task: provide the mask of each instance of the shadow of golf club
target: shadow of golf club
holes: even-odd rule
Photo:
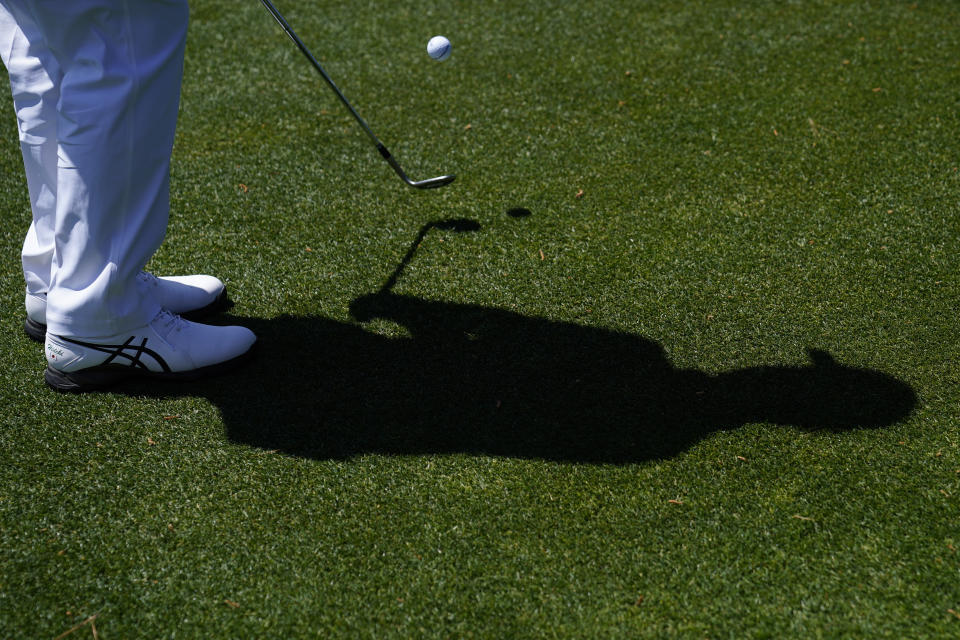
[[[468,219],[454,218],[428,222],[421,228],[416,238],[397,267],[380,290],[381,294],[391,291],[406,267],[411,261],[420,245],[432,229],[446,230],[461,233],[479,231],[481,226],[478,222]]]
[[[430,230],[477,231],[480,225],[470,220],[444,220],[425,225],[396,269],[378,292],[357,298],[349,308],[355,323],[321,317],[233,318],[259,334],[259,355],[249,366],[228,376],[196,383],[183,391],[207,397],[220,408],[230,441],[308,458],[339,459],[369,453],[401,455],[458,453],[585,463],[629,463],[673,457],[713,433],[760,421],[814,432],[886,427],[908,417],[918,400],[910,386],[883,372],[842,365],[826,352],[812,349],[804,366],[756,366],[713,374],[673,367],[660,344],[637,335],[524,315],[489,307],[427,300],[390,291]],[[403,326],[407,337],[384,337],[366,328],[373,319]]]

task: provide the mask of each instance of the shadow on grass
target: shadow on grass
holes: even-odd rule
[[[810,430],[841,430],[884,427],[907,417],[917,402],[911,387],[881,372],[844,366],[822,351],[810,351],[811,364],[800,367],[753,367],[711,375],[672,367],[658,343],[633,335],[536,318],[490,308],[430,301],[391,294],[377,294],[355,300],[352,310],[359,320],[385,319],[405,326],[411,336],[393,339],[371,333],[361,326],[317,317],[282,317],[270,320],[236,319],[258,333],[261,348],[255,360],[242,370],[190,388],[191,396],[199,392],[220,407],[230,441],[311,458],[344,458],[366,453],[405,454],[462,453],[589,463],[627,463],[675,456],[711,433],[753,422],[768,422]]]
[[[349,308],[356,324],[320,317],[234,318],[258,333],[259,351],[254,361],[238,372],[185,387],[182,392],[210,398],[221,410],[229,439],[235,442],[310,458],[345,458],[365,453],[404,454],[461,453],[588,463],[629,463],[675,456],[713,432],[762,421],[802,429],[838,431],[888,426],[909,416],[917,401],[912,387],[882,372],[840,365],[827,352],[811,350],[808,366],[759,366],[714,374],[674,368],[660,344],[636,335],[526,316],[501,309],[428,300],[394,294],[391,290],[431,229],[461,232],[477,231],[480,225],[468,220],[443,220],[426,224],[380,292],[357,298]],[[384,337],[365,328],[372,321],[396,323],[407,337]]]

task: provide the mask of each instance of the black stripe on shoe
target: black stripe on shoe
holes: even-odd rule
[[[147,347],[148,338],[144,337],[139,345],[131,345],[136,336],[130,336],[125,343],[118,345],[109,345],[85,342],[66,337],[57,336],[60,340],[86,348],[110,354],[108,358],[98,366],[102,367],[112,365],[117,358],[125,358],[129,363],[118,363],[119,365],[142,369],[147,371],[151,371],[141,359],[142,355],[149,355],[161,368],[163,373],[170,373],[171,369],[159,353]],[[126,353],[124,349],[133,349],[133,355]]]
[[[44,373],[44,378],[47,385],[58,392],[75,393],[102,391],[123,382],[139,378],[175,382],[188,382],[220,374],[238,367],[249,359],[255,351],[256,342],[248,351],[230,360],[190,370],[177,372],[165,371],[156,372],[143,367],[114,363],[96,366],[72,372],[62,372],[48,365]]]

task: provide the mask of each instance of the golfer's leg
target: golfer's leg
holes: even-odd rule
[[[62,67],[59,110],[56,224],[56,244],[46,316],[49,333],[92,338],[112,335],[148,324],[159,311],[159,306],[136,276],[164,239],[169,208],[169,165],[177,116],[188,11],[186,0],[33,0],[27,5]]]
[[[29,15],[21,12],[16,17],[7,6],[5,0],[0,0],[0,55],[8,71],[15,109],[32,213],[32,222],[23,245],[22,264],[28,296],[46,294],[49,288],[54,250],[54,226],[56,210],[57,176],[57,108],[60,75],[59,66]]]

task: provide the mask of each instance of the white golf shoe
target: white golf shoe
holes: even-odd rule
[[[143,378],[187,381],[222,372],[242,362],[251,352],[257,338],[251,330],[238,326],[213,326],[194,323],[163,309],[149,324],[132,331],[105,338],[90,339],[47,334],[45,340],[46,365],[45,378],[48,385],[59,391],[76,392],[100,390],[131,378]]]
[[[227,295],[224,283],[215,277],[207,275],[197,275],[157,277],[147,272],[141,272],[137,277],[150,291],[160,306],[176,314],[184,315],[191,319],[197,319],[227,307]],[[46,294],[35,294],[27,293],[25,300],[27,316],[24,328],[29,337],[41,343],[46,333]]]

